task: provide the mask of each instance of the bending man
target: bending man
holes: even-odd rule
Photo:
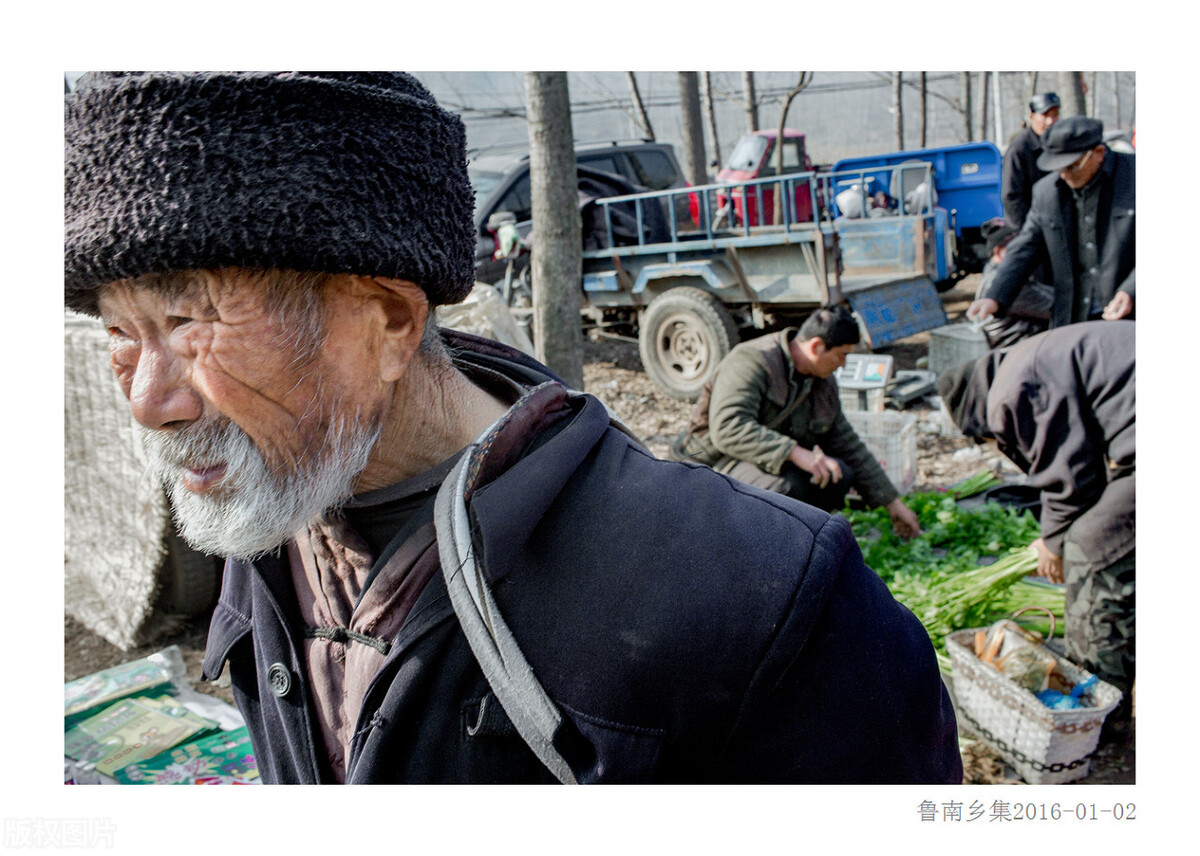
[[[1079,323],[1043,333],[944,372],[938,381],[939,391],[964,434],[978,439],[995,439],[1001,451],[1028,475],[1029,484],[1041,490],[1038,574],[1066,585],[1066,639],[1068,656],[1125,693],[1124,705],[1106,719],[1106,729],[1119,731],[1129,718],[1129,694],[1134,678],[1135,501],[1136,393],[1135,368],[1135,321]]]

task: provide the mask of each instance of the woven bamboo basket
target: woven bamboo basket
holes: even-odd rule
[[[980,660],[974,653],[975,628],[950,633],[945,641],[952,665],[951,674],[958,716],[968,728],[980,736],[1014,767],[1026,782],[1033,784],[1057,784],[1079,780],[1088,774],[1090,757],[1096,748],[1104,719],[1120,702],[1122,693],[1110,684],[1098,681],[1082,695],[1088,707],[1066,710],[1054,710],[1044,705],[1035,694],[1014,682],[993,665]],[[1038,646],[1057,659],[1056,671],[1071,684],[1080,683],[1093,675],[1043,646]]]

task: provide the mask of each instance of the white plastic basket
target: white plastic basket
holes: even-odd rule
[[[910,493],[915,482],[916,474],[917,418],[912,414],[889,411],[877,412],[858,410],[843,410],[848,421],[868,449],[877,459],[892,483],[901,494]]]
[[[840,400],[843,411],[860,411],[883,412],[885,408],[885,391],[882,387],[862,390],[854,389],[839,389]]]
[[[928,369],[939,374],[949,368],[982,356],[990,350],[984,332],[974,329],[971,324],[957,323],[933,329],[929,333],[927,364]]]
[[[993,665],[975,657],[973,642],[976,628],[952,632],[946,638],[946,647],[951,660],[956,712],[961,724],[979,736],[1011,764],[1027,783],[1034,784],[1057,784],[1079,780],[1088,774],[1091,755],[1097,746],[1104,719],[1120,703],[1121,691],[1100,680],[1083,695],[1091,706],[1067,710],[1054,710],[1044,705],[1035,694],[1012,681]],[[1055,669],[1074,685],[1091,677],[1091,673],[1077,666],[1055,652],[1045,649],[1058,660]]]

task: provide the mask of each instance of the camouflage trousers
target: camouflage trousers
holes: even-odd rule
[[[1127,701],[1135,676],[1135,556],[1133,552],[1112,564],[1101,568],[1095,568],[1069,536],[1064,544],[1063,568],[1065,585],[1065,644],[1068,658],[1082,666],[1121,691]]]

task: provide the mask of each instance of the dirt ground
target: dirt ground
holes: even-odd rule
[[[607,340],[585,342],[584,389],[605,401],[656,455],[665,455],[669,441],[683,429],[692,405],[666,397],[643,372],[635,343]],[[145,656],[173,643],[181,648],[193,688],[233,703],[225,676],[213,683],[200,681],[200,667],[207,630],[207,616],[200,616],[174,633],[143,647],[124,652],[93,633],[69,616],[65,616],[65,681]],[[1017,471],[991,446],[975,447],[968,439],[933,431],[935,412],[927,400],[911,403],[907,410],[919,416],[916,491],[942,488],[991,464],[1012,473]],[[964,784],[1023,784],[1013,769],[983,744],[967,737],[961,744],[965,769]],[[1093,757],[1086,784],[1133,783],[1135,771],[1134,740],[1127,744],[1103,747]],[[922,368],[928,345],[928,333],[921,333],[879,351],[892,354],[896,370]],[[964,312],[976,286],[976,278],[970,276],[942,296],[949,318],[954,321]]]

